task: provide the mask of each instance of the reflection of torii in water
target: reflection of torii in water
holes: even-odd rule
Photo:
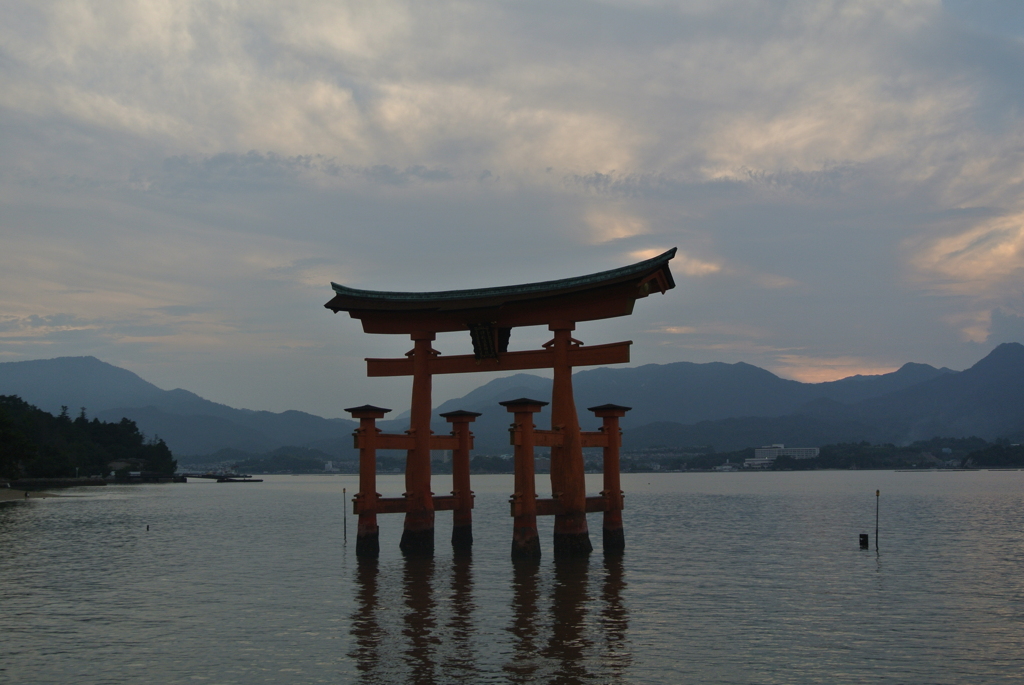
[[[413,382],[409,432],[405,435],[382,435],[374,425],[388,410],[367,405],[346,410],[361,421],[355,440],[360,449],[360,490],[354,505],[360,517],[356,554],[375,555],[378,551],[376,513],[406,513],[401,549],[407,553],[433,553],[435,509],[455,510],[453,544],[471,544],[472,495],[469,491],[468,454],[472,440],[467,426],[478,414],[454,411],[445,416],[454,426],[452,437],[430,435],[431,377],[436,374],[552,368],[554,373],[551,407],[552,431],[533,431],[530,416],[545,403],[524,399],[504,403],[516,416],[515,430],[517,486],[529,479],[528,491],[519,490],[513,500],[516,531],[512,555],[535,556],[541,552],[536,537],[536,515],[555,514],[554,547],[555,554],[588,554],[591,550],[585,512],[605,511],[605,543],[621,550],[621,493],[618,487],[618,420],[629,408],[606,405],[592,409],[605,419],[601,433],[581,433],[573,397],[571,378],[572,367],[629,362],[630,341],[586,347],[571,336],[577,322],[630,315],[636,299],[675,287],[668,263],[676,253],[675,249],[631,266],[575,278],[505,287],[440,292],[408,293],[358,290],[332,283],[336,296],[324,306],[360,320],[366,333],[407,334],[414,340],[414,348],[401,359],[367,359],[368,377],[412,375]],[[405,498],[380,498],[375,489],[375,449],[407,449]],[[430,490],[430,449],[453,449],[454,496],[434,497]],[[582,447],[605,447],[605,490],[600,497],[586,498]],[[533,445],[551,447],[552,500],[537,500],[532,492]],[[547,325],[555,337],[540,350],[509,352],[508,345],[512,327]],[[442,356],[430,346],[438,332],[466,331],[471,333],[474,355]]]

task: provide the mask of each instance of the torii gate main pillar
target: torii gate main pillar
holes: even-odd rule
[[[435,353],[430,344],[435,338],[435,333],[427,331],[413,333],[414,348],[412,352],[413,368],[413,378],[409,433],[413,436],[413,449],[408,451],[405,477],[407,506],[403,533],[400,544],[402,552],[417,554],[431,554],[434,549],[434,517],[433,494],[430,489],[431,467],[430,443],[431,393],[432,386],[430,362]]]
[[[551,419],[552,431],[562,431],[564,436],[561,445],[551,446],[551,465],[550,474],[553,496],[561,502],[565,512],[555,516],[554,531],[554,554],[589,554],[593,548],[590,541],[586,517],[585,471],[578,417],[575,405],[572,384],[572,368],[569,361],[569,352],[574,343],[580,345],[570,336],[575,327],[575,322],[561,321],[549,324],[549,329],[554,332],[553,348],[554,356]]]

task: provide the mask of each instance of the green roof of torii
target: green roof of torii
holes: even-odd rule
[[[676,285],[667,266],[676,253],[677,248],[672,248],[661,255],[624,267],[578,277],[533,283],[498,287],[431,292],[398,292],[355,289],[332,282],[331,286],[337,295],[324,306],[334,311],[429,310],[453,310],[500,306],[512,302],[545,298],[603,287],[637,279],[658,271],[663,271],[668,290]]]

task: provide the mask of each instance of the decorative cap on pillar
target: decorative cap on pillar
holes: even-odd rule
[[[480,413],[463,410],[456,410],[449,412],[441,413],[440,416],[447,419],[448,423],[467,422],[472,422],[474,419],[482,414]]]
[[[384,418],[385,414],[391,412],[391,409],[378,407],[367,404],[357,407],[347,408],[343,411],[349,412],[355,418],[361,419],[366,418],[379,419]]]
[[[601,418],[606,417],[621,417],[633,408],[612,404],[605,404],[588,408],[588,411],[594,412],[596,416]]]
[[[528,411],[534,413],[541,411],[542,407],[546,406],[548,402],[526,398],[525,397],[507,401],[499,402],[500,406],[505,406],[509,412],[521,412]]]

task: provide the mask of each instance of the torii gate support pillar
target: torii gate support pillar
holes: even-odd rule
[[[513,559],[538,559],[542,556],[537,526],[537,502],[535,478],[534,431],[533,414],[538,413],[547,402],[533,401],[525,399],[500,402],[515,417],[513,426],[515,487],[511,502],[514,524],[511,554]]]
[[[460,410],[441,414],[452,426],[452,432],[458,444],[452,451],[453,496],[456,503],[453,512],[453,525],[451,542],[454,550],[464,552],[471,550],[473,544],[472,521],[473,495],[470,482],[470,453],[472,441],[469,424],[479,417],[479,413]]]
[[[619,426],[619,418],[623,417],[632,408],[611,404],[588,408],[599,418],[603,418],[603,424],[600,430],[608,439],[603,449],[603,489],[601,493],[605,500],[603,520],[603,547],[606,554],[622,553],[625,547],[622,517],[623,503],[624,498],[620,483],[620,464],[621,430]]]
[[[376,492],[376,440],[381,431],[375,425],[376,420],[382,418],[392,410],[368,405],[345,409],[361,423],[356,433],[359,450],[359,491],[354,498],[358,512],[358,522],[356,544],[356,556],[361,557],[371,557],[376,558],[379,554],[379,528],[377,522],[378,501],[381,495]]]

